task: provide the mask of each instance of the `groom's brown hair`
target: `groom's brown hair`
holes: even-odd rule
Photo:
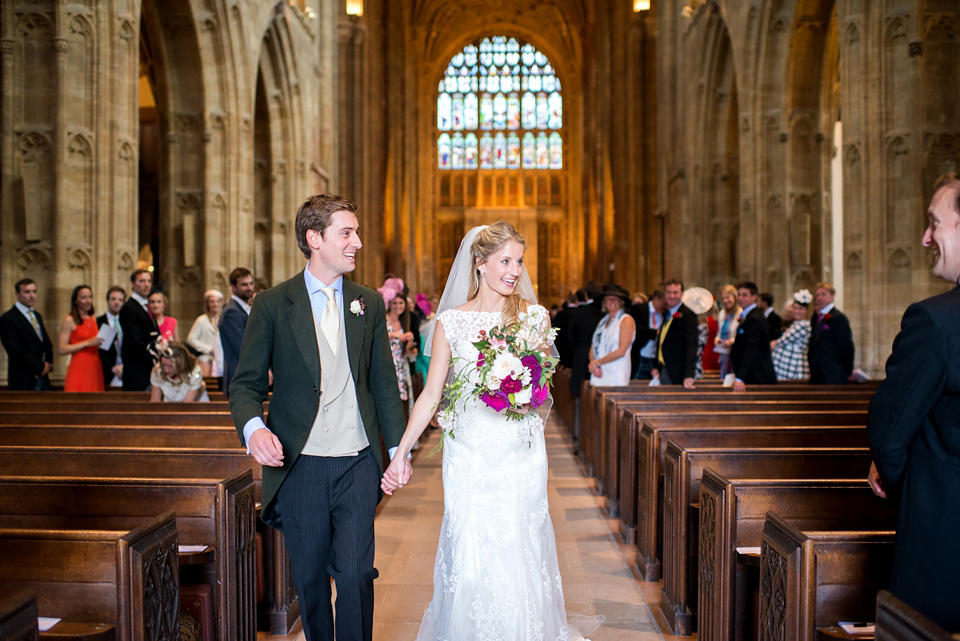
[[[338,211],[346,211],[354,213],[358,211],[357,205],[353,202],[336,195],[318,194],[310,197],[302,204],[297,213],[295,223],[295,232],[298,246],[308,260],[311,256],[311,250],[305,236],[308,230],[313,230],[323,235],[330,222],[331,215]]]

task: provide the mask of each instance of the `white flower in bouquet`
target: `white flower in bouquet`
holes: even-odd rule
[[[524,369],[522,364],[518,358],[509,352],[497,354],[491,369],[490,374],[498,379],[502,380]]]
[[[530,403],[532,399],[532,387],[526,386],[518,392],[514,393],[514,402],[519,405],[524,405]]]

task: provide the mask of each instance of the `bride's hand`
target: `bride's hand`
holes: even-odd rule
[[[405,456],[396,455],[386,469],[383,475],[380,486],[386,495],[390,495],[409,481],[412,474],[412,468]]]

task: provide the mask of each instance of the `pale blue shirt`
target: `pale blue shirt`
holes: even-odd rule
[[[34,313],[34,317],[39,326],[39,318],[36,318],[35,312],[33,310],[33,308],[28,307],[16,300],[15,306],[30,323],[33,324],[30,314]],[[42,339],[42,335],[39,331],[35,330],[40,338]]]

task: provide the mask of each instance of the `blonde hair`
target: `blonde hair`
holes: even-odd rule
[[[166,358],[171,361],[175,373],[175,377],[179,379],[181,383],[186,382],[187,377],[196,368],[196,361],[192,354],[180,342],[172,342],[163,350],[159,354],[160,359]],[[173,382],[165,373],[161,363],[157,363],[160,365],[159,370],[159,374],[162,379]]]
[[[480,276],[479,265],[485,263],[491,255],[497,252],[509,241],[514,241],[526,248],[525,240],[510,223],[500,221],[490,225],[478,233],[470,249],[474,267],[471,273],[468,300],[472,300],[479,294]],[[515,323],[520,312],[526,311],[528,304],[516,290],[507,298],[504,304],[501,317],[501,321],[504,326]]]

